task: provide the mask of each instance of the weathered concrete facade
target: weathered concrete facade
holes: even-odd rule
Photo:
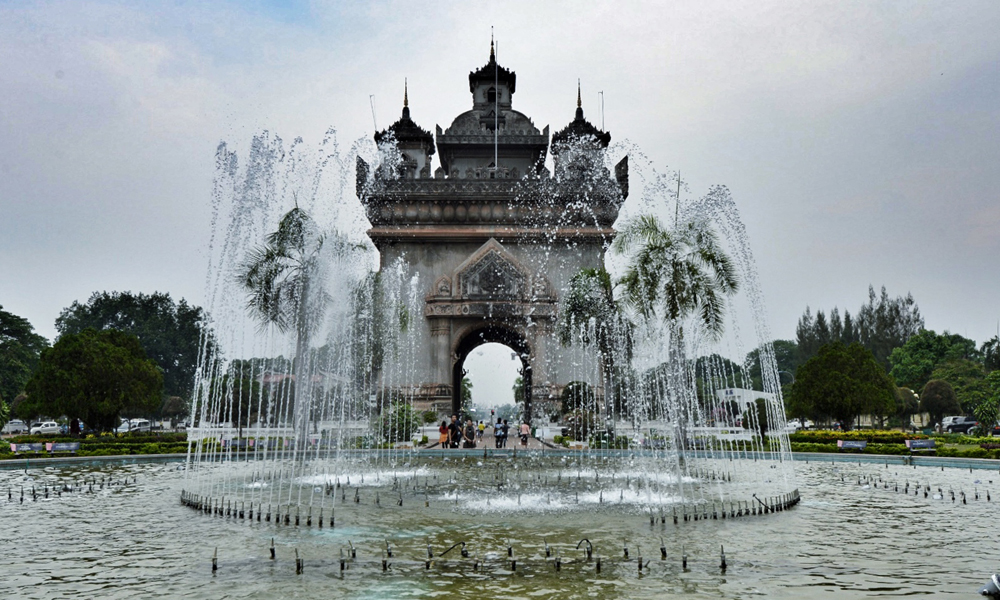
[[[627,161],[619,162],[613,179],[603,163],[609,136],[586,121],[578,102],[575,120],[549,140],[548,126],[540,132],[527,116],[512,109],[516,75],[497,64],[492,50],[489,63],[469,76],[474,108],[459,115],[446,130],[437,127],[436,146],[441,164],[430,173],[435,140],[411,120],[406,97],[401,119],[375,137],[379,143],[391,134],[402,157],[394,172],[369,173],[368,165],[358,158],[358,192],[372,226],[368,233],[381,254],[382,267],[401,261],[426,290],[422,317],[414,326],[418,352],[414,384],[422,406],[458,411],[463,362],[474,348],[489,341],[506,344],[521,355],[527,397],[526,414],[530,416],[532,403],[549,402],[580,368],[579,361],[570,366],[567,353],[554,336],[560,297],[574,275],[584,268],[602,268],[604,253],[613,236],[612,224],[627,193]],[[554,176],[544,167],[547,152],[553,152]]]

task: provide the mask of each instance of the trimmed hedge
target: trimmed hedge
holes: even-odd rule
[[[0,444],[0,459],[28,458],[38,458],[53,457],[50,453],[44,452],[16,455],[10,451],[10,443],[80,442],[80,447],[75,456],[141,455],[148,454],[178,454],[187,452],[187,433],[134,433],[119,435],[89,436],[82,438],[74,438],[70,436],[16,436]],[[57,453],[55,457],[72,456],[67,453]]]
[[[789,440],[793,442],[827,444],[831,443],[836,444],[837,440],[854,441],[865,441],[871,444],[904,444],[906,439],[927,439],[928,435],[907,433],[896,430],[864,430],[842,431],[820,430],[816,431],[806,431],[789,434]]]

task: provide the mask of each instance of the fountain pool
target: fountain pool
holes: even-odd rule
[[[283,597],[448,598],[515,597],[570,598],[828,598],[858,598],[928,594],[938,597],[971,597],[997,566],[992,549],[995,503],[1000,501],[1000,476],[992,471],[876,463],[794,462],[794,471],[804,499],[793,511],[743,518],[650,524],[646,514],[622,507],[615,496],[580,512],[546,504],[546,484],[525,481],[520,506],[513,501],[485,513],[476,505],[483,497],[456,498],[443,487],[436,490],[433,477],[469,476],[490,468],[469,457],[450,460],[438,469],[412,464],[412,482],[430,477],[429,507],[416,495],[399,508],[384,475],[369,471],[356,502],[352,493],[335,496],[336,526],[294,526],[199,514],[177,502],[184,484],[183,462],[82,462],[44,466],[10,465],[0,473],[0,490],[12,489],[12,499],[0,501],[3,594],[18,598],[87,597],[266,598]],[[119,481],[134,478],[136,482],[18,502],[18,490],[94,478]],[[587,537],[595,552],[589,562],[577,543]],[[354,546],[357,556],[341,572],[339,560]],[[386,572],[380,566],[388,539],[393,554]],[[456,548],[442,558],[444,549],[465,540],[468,559]],[[720,571],[720,545],[725,547],[728,570]],[[295,550],[303,560],[303,574],[295,574]],[[518,564],[512,571],[506,548],[510,544]],[[217,547],[219,571],[211,573],[211,558]],[[379,506],[373,502],[376,490],[384,490]],[[277,560],[268,558],[273,537]],[[638,554],[649,564],[639,573]],[[428,544],[435,557],[426,568]],[[598,554],[603,562],[600,574],[595,569]],[[682,568],[682,552],[688,555],[687,569]]]

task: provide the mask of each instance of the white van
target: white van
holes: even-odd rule
[[[149,432],[151,429],[151,424],[149,420],[145,419],[133,419],[129,420],[123,420],[119,427],[116,429],[116,433]]]

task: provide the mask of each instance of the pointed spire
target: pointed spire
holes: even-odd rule
[[[409,106],[408,105],[408,83],[406,78],[404,78],[404,108]]]
[[[580,80],[578,77],[578,90],[577,107],[579,108],[583,107],[582,106],[581,87]]]
[[[491,61],[495,61],[494,39],[493,32],[493,28],[491,25],[491,40],[490,55],[490,59]]]

